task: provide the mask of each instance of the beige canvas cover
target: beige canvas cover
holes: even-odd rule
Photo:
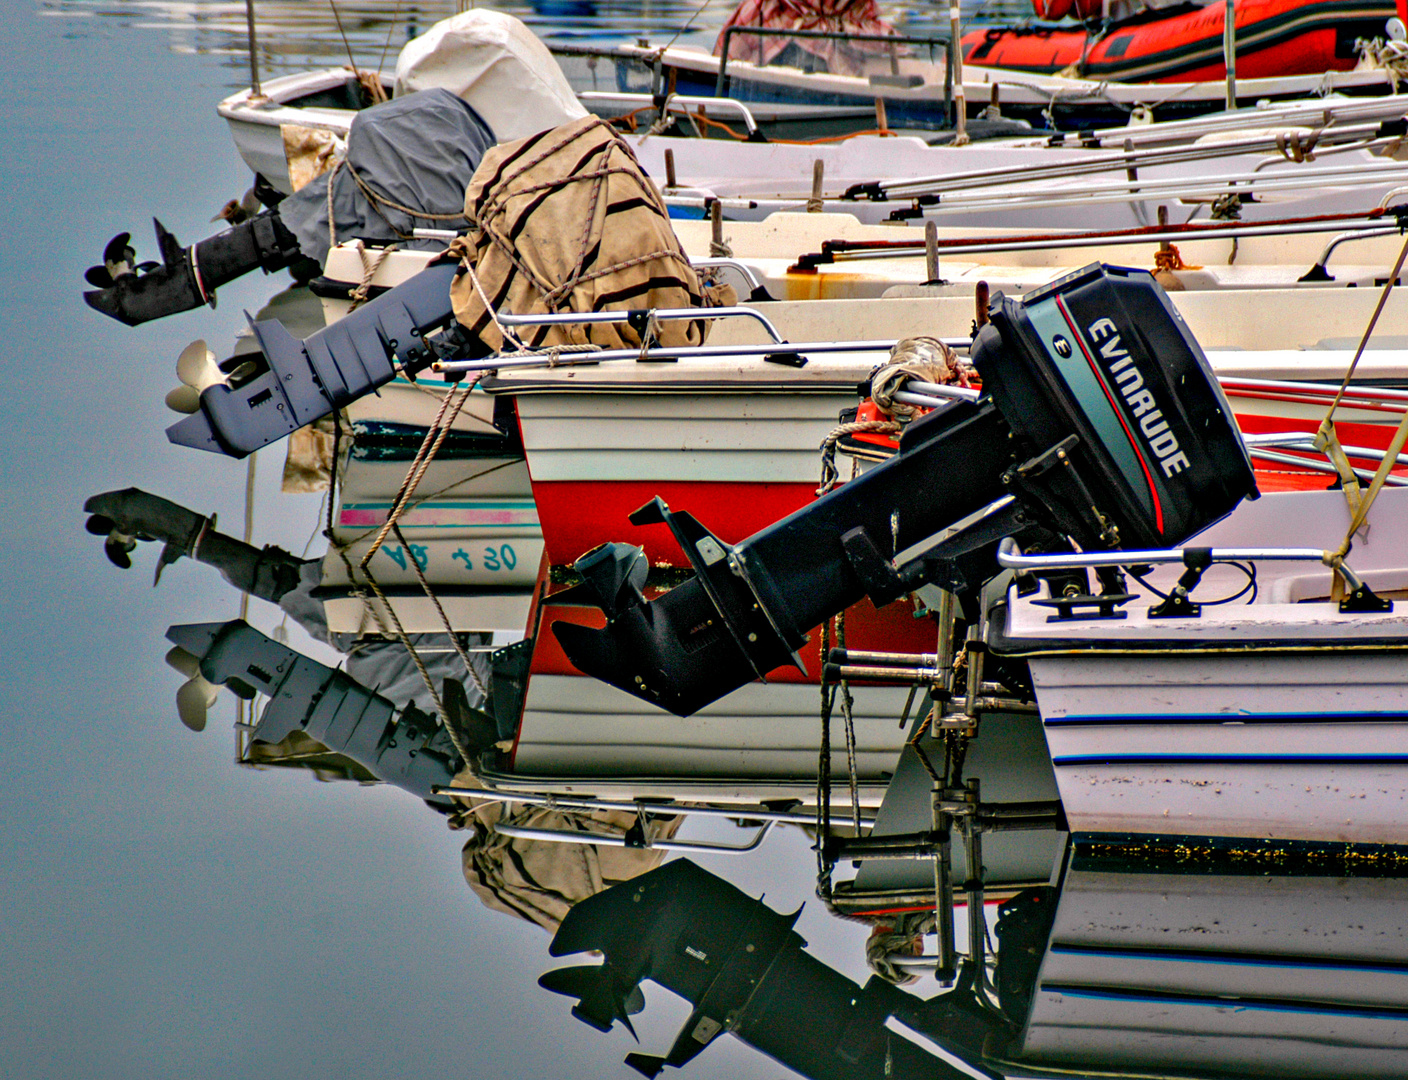
[[[466,882],[487,907],[522,918],[555,932],[571,906],[609,887],[654,869],[667,854],[662,850],[561,843],[504,836],[494,831],[496,822],[537,829],[570,830],[624,836],[636,819],[633,813],[618,811],[573,812],[526,805],[475,800],[457,800],[471,808],[457,815],[453,823],[473,831],[461,854]],[[683,818],[656,820],[651,827],[651,839],[658,841],[675,835]]]
[[[498,142],[509,142],[588,115],[549,50],[520,20],[500,12],[476,9],[447,18],[404,46],[397,62],[393,94],[397,96],[441,86],[467,102],[489,126]]]
[[[625,142],[601,118],[586,118],[489,151],[473,176],[466,194],[465,212],[472,229],[449,248],[467,267],[451,288],[455,316],[493,352],[505,346],[490,309],[516,314],[697,307],[705,303],[699,280],[672,229],[663,200]],[[519,335],[531,348],[588,343],[606,348],[639,347],[640,335],[624,323],[521,328]],[[662,321],[653,333],[658,343],[675,346],[702,344],[708,323],[703,320]]]

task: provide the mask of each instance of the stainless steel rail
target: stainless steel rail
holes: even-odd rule
[[[1032,555],[1023,554],[1013,538],[1009,537],[1000,542],[997,562],[1005,568],[1021,572],[1106,567],[1111,566],[1188,564],[1190,557],[1195,560],[1204,555],[1213,563],[1275,561],[1292,561],[1324,563],[1327,552],[1317,548],[1203,548],[1147,549]],[[1347,565],[1341,564],[1338,569],[1351,589],[1362,588],[1363,582]]]
[[[500,312],[496,317],[498,322],[508,326],[538,326],[624,323],[639,318],[642,312],[630,310],[609,310],[589,312],[571,312],[518,315]],[[742,306],[716,308],[648,309],[648,317],[656,321],[670,321],[729,318],[750,318],[760,323],[775,343],[782,343],[782,337],[769,319],[756,309]]]
[[[751,820],[814,826],[816,814],[791,810],[777,810],[764,805],[688,805],[654,799],[612,800],[544,793],[506,792],[502,790],[440,786],[435,789],[436,794],[506,803],[520,803],[558,809],[585,810],[610,810],[645,813],[656,816],[691,816]],[[862,825],[874,824],[874,818],[862,815]]]
[[[499,824],[495,824],[495,832],[501,835],[552,843],[577,844],[605,847],[633,847],[666,851],[717,854],[742,854],[756,849],[771,831],[775,823],[769,821],[762,824],[746,843],[735,845],[702,841],[647,840],[635,844],[623,836],[574,830],[541,829]]]
[[[717,97],[671,94],[666,97],[662,106],[651,94],[622,92],[584,91],[577,95],[584,105],[589,107],[594,104],[608,105],[612,104],[633,105],[643,108],[654,107],[669,112],[674,105],[682,106],[678,111],[688,114],[690,108],[716,110],[738,114],[750,135],[758,131],[758,126],[750,109],[741,101],[725,97]]]

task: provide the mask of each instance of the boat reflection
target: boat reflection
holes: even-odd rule
[[[394,68],[398,49],[438,21],[474,6],[466,0],[422,0],[412,5],[391,0],[339,0],[335,5],[302,3],[295,0],[256,0],[254,5],[257,64],[263,77],[348,62],[370,69]],[[59,0],[44,6],[46,15],[79,19],[97,17],[133,21],[145,29],[165,32],[174,51],[221,57],[238,83],[249,74],[249,34],[245,4],[216,0],[123,0],[98,6],[87,0]],[[493,7],[519,17],[543,36],[559,39],[619,39],[642,35],[673,35],[698,14],[698,4],[680,0],[653,3],[645,10],[633,0],[511,0]],[[720,4],[717,12],[709,10],[680,36],[708,44],[731,8]]]
[[[540,981],[543,988],[578,999],[572,1015],[604,1031],[640,1007],[639,983],[654,980],[694,1006],[675,1043],[663,1053],[632,1053],[625,1062],[648,1077],[685,1064],[726,1032],[806,1077],[1139,1075],[1327,1077],[1401,1076],[1408,1021],[1407,852],[1400,848],[1092,845],[1076,842],[1053,865],[1052,884],[1023,890],[986,914],[998,946],[991,957],[978,950],[963,958],[954,987],[933,996],[899,988],[877,974],[861,986],[810,956],[792,927],[798,916],[778,913],[687,860],[679,860],[576,905],[551,943],[555,957],[600,950],[602,964],[549,970]]]
[[[1015,702],[983,715],[980,738],[964,738],[961,713],[895,728],[901,689],[856,688],[854,800],[842,764],[816,743],[816,684],[757,685],[691,719],[673,718],[547,662],[537,632],[505,647],[488,627],[413,642],[436,674],[416,672],[412,651],[370,633],[335,636],[350,656],[344,670],[320,663],[236,620],[174,627],[182,720],[200,727],[216,687],[268,701],[241,733],[242,764],[312,769],[320,778],[388,782],[409,791],[468,836],[461,856],[466,882],[485,905],[553,932],[552,956],[601,952],[602,961],[549,970],[541,985],[574,1001],[573,1014],[598,1030],[625,1025],[647,1004],[638,987],[650,980],[690,1002],[691,1014],[671,1046],[643,1045],[626,1063],[647,1077],[686,1064],[726,1033],[805,1077],[1114,1076],[1400,1076],[1408,1019],[1408,850],[1386,846],[1068,837],[1038,717]],[[131,563],[137,538],[165,540],[162,566],[184,555],[215,565],[232,581],[318,626],[307,612],[328,606],[297,559],[242,546],[187,510],[130,495],[102,503],[109,557]],[[863,984],[809,954],[793,913],[779,913],[691,860],[731,850],[755,867],[774,828],[806,828],[819,856],[818,896],[835,916],[873,928],[864,955],[874,974]],[[541,614],[550,575],[541,572],[524,602]],[[740,827],[722,840],[696,826],[721,818]],[[422,708],[437,693],[444,726]],[[365,460],[399,453],[389,442]]]

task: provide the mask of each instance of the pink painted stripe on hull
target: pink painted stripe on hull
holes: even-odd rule
[[[488,526],[538,526],[537,510],[451,510],[411,510],[400,517],[401,525],[411,527],[457,527],[468,528]],[[365,510],[351,509],[340,512],[339,523],[341,527],[377,527],[386,521],[386,510]]]

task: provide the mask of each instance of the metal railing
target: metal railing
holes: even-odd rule
[[[1002,567],[1023,573],[1035,571],[1178,564],[1188,566],[1212,563],[1286,561],[1325,563],[1327,551],[1317,548],[1212,548],[1188,547],[1169,549],[1144,549],[1024,555],[1012,537],[1006,537],[999,545],[998,562]],[[1363,589],[1364,582],[1346,565],[1341,563],[1336,568],[1352,590]]]
[[[758,126],[750,109],[743,102],[728,98],[671,94],[662,103],[649,94],[621,92],[583,91],[577,95],[584,105],[634,105],[640,108],[656,108],[667,112],[672,111],[672,106],[680,106],[676,111],[688,115],[691,107],[697,112],[704,109],[720,109],[738,114],[750,136],[757,133]]]
[[[524,792],[506,793],[490,789],[441,787],[435,793],[479,800],[541,806],[551,809],[589,812],[606,810],[635,813],[641,827],[638,836],[571,829],[549,829],[500,824],[494,826],[500,835],[546,842],[612,847],[632,847],[678,852],[717,854],[740,854],[755,850],[777,824],[815,825],[817,815],[793,810],[780,810],[762,805],[685,805],[649,800],[611,800]],[[646,826],[650,819],[692,817],[732,820],[755,825],[752,836],[741,844],[651,838]],[[874,815],[861,815],[861,825],[874,825]]]
[[[507,327],[630,323],[641,321],[653,321],[658,322],[688,320],[732,318],[750,318],[760,323],[774,343],[782,343],[782,337],[769,319],[756,309],[742,306],[688,308],[597,311],[518,315],[500,312],[495,320]]]

